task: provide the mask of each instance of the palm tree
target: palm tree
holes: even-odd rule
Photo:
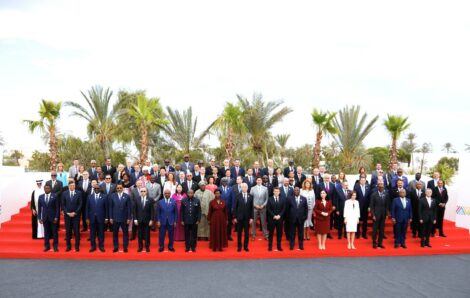
[[[289,137],[290,139],[290,134],[279,134],[274,137],[274,138],[277,143],[280,147],[281,163],[283,159],[286,151],[286,148]]]
[[[191,106],[181,114],[178,110],[167,107],[168,121],[162,128],[170,141],[185,154],[189,154],[193,150],[199,150],[204,147],[203,142],[204,138],[208,135],[215,122],[211,123],[205,130],[198,135],[196,135],[197,123],[197,118],[196,116],[193,122],[193,115]]]
[[[283,103],[283,100],[264,102],[261,94],[254,93],[251,103],[241,95],[237,95],[238,101],[242,111],[245,124],[248,132],[249,144],[260,162],[264,165],[264,160],[262,157],[262,153],[267,150],[264,145],[268,139],[272,138],[270,130],[275,124],[281,121],[288,114],[292,112],[291,107],[284,107],[280,108]]]
[[[448,143],[445,143],[442,149],[442,151],[445,151],[447,153],[456,153],[456,151],[453,147],[453,146],[450,142],[446,142]]]
[[[333,135],[338,133],[338,129],[333,125],[333,120],[335,119],[337,112],[323,112],[315,108],[311,114],[314,125],[317,127],[316,140],[314,150],[314,155],[312,165],[312,169],[319,167],[320,159],[321,147],[321,143],[323,136],[329,134]]]
[[[384,125],[392,137],[392,141],[390,153],[390,161],[389,166],[391,167],[393,163],[397,163],[397,141],[401,135],[405,130],[409,128],[410,124],[411,123],[407,123],[408,117],[403,117],[399,115],[391,115],[387,114],[387,118],[384,122]]]
[[[360,150],[363,146],[362,142],[372,130],[379,117],[377,115],[371,120],[367,122],[367,113],[364,113],[360,118],[360,106],[353,106],[351,107],[347,106],[338,112],[338,117],[334,118],[333,122],[335,127],[338,129],[338,134],[332,135],[341,150],[342,169],[347,172],[351,170],[354,162],[360,154]]]
[[[139,155],[141,164],[144,164],[148,157],[149,147],[148,148],[149,140],[149,133],[157,130],[168,122],[163,117],[163,109],[158,98],[146,99],[148,98],[140,93],[137,98],[137,102],[130,107],[127,112],[130,117],[133,121],[140,132],[139,151]]]
[[[86,108],[78,103],[70,101],[65,102],[65,106],[72,106],[75,110],[71,115],[84,119],[88,122],[87,129],[88,136],[95,139],[99,144],[104,158],[108,158],[111,150],[113,140],[112,139],[117,130],[115,121],[117,114],[115,109],[111,105],[111,98],[113,93],[108,87],[105,91],[102,86],[95,86],[88,90],[88,95],[81,91],[80,91],[86,102]]]
[[[470,144],[465,144],[465,151],[470,152]]]
[[[225,140],[225,158],[229,160],[232,165],[233,154],[234,148],[235,147],[234,140],[234,135],[240,135],[247,130],[243,121],[243,115],[240,106],[227,102],[222,113],[215,122],[214,126],[219,133],[219,137]]]
[[[417,148],[417,144],[413,141],[417,138],[416,134],[412,133],[408,133],[406,137],[406,139],[401,145],[401,149],[403,149],[406,153],[406,155],[408,159],[408,167],[412,166],[413,169],[414,165],[411,163],[413,162],[412,155],[416,150]]]
[[[0,133],[0,146],[4,146],[5,142],[3,136],[2,137]]]
[[[40,116],[39,120],[23,120],[23,122],[27,124],[30,131],[32,133],[38,129],[43,133],[49,136],[50,167],[51,171],[56,169],[56,165],[58,160],[57,141],[56,135],[57,133],[57,122],[60,117],[60,112],[62,104],[61,102],[55,103],[55,102],[42,99],[40,104],[39,115]]]
[[[423,169],[426,162],[425,157],[426,154],[432,152],[432,148],[430,143],[423,143],[421,147],[417,150],[418,153],[422,153],[422,156],[420,160],[420,173],[423,173]]]

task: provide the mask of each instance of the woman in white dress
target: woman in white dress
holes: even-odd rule
[[[164,185],[163,190],[167,190],[166,189],[170,190],[171,194],[171,197],[174,193],[175,195],[177,185],[174,174],[169,172],[167,181],[165,181]]]
[[[275,175],[277,179],[278,183],[278,187],[282,187],[284,183],[284,177],[282,173],[282,169],[280,168],[276,168],[275,173]]]
[[[310,236],[309,231],[311,227],[313,227],[312,217],[313,209],[315,202],[315,193],[313,189],[311,181],[305,180],[302,186],[302,190],[300,191],[300,195],[306,198],[308,207],[308,215],[306,221],[305,219],[304,228],[304,239],[309,240],[310,240]]]
[[[31,202],[31,206],[30,206],[32,213],[32,239],[40,239],[44,238],[44,229],[43,224],[41,224],[37,214],[39,213],[38,206],[39,196],[44,193],[44,191],[42,185],[43,180],[36,180],[37,187],[32,193]]]
[[[346,224],[346,228],[348,244],[348,249],[356,249],[354,245],[355,235],[357,231],[357,226],[359,222],[360,216],[360,208],[359,203],[356,199],[357,193],[353,191],[349,200],[346,200],[344,208],[344,223]]]

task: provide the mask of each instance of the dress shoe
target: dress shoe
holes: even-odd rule
[[[283,251],[282,247],[278,247],[277,250],[279,251]]]
[[[146,250],[147,254],[148,253],[150,252],[150,248],[147,247]]]
[[[103,248],[99,248],[100,251],[104,253],[105,251],[105,249]]]
[[[439,234],[439,237],[448,237],[446,235],[442,233],[443,234]]]
[[[158,248],[160,249],[157,251],[162,252],[164,251],[164,248]]]
[[[272,247],[268,247],[268,251],[272,251]]]
[[[395,243],[394,248],[398,248],[399,246],[400,245],[396,244]]]
[[[241,252],[242,249],[241,248],[237,248],[237,252]]]
[[[301,250],[304,250],[304,247],[303,246],[298,248]]]
[[[245,248],[243,249],[247,252],[249,252],[249,249],[247,248]]]
[[[233,238],[232,237],[228,237],[228,241],[233,241]]]
[[[85,229],[83,229],[79,232],[87,232],[87,230]]]
[[[218,251],[221,252],[223,251],[222,248],[219,248]]]
[[[190,250],[191,249],[187,248],[186,247],[185,252],[189,252]]]
[[[113,253],[119,252],[118,251],[118,249],[116,247],[114,250],[113,248]]]
[[[367,240],[368,239],[367,235],[363,235],[362,238]]]
[[[290,250],[293,250],[295,248],[291,247],[290,246]]]
[[[80,250],[81,249],[77,248],[76,247],[75,252],[79,252]]]
[[[333,238],[328,232],[327,237],[329,239],[333,239]]]
[[[423,243],[422,242],[420,246],[422,247],[425,247],[425,244]]]
[[[124,253],[127,253],[128,251],[128,249],[126,247],[124,250]]]
[[[48,252],[50,249],[51,248],[46,248],[42,251],[44,252]]]
[[[384,249],[386,248],[381,244],[379,244],[378,247]]]
[[[383,239],[387,239],[389,238],[385,235],[384,234]]]
[[[435,237],[435,233],[433,233],[432,232],[431,237]]]
[[[413,233],[412,238],[416,238],[416,234],[414,234]]]
[[[175,252],[175,250],[176,249],[172,248],[167,249],[171,252]]]
[[[91,248],[89,251],[90,253],[96,251],[96,248]]]
[[[72,250],[70,249],[72,248],[68,247],[66,248],[66,252],[68,252]]]
[[[373,244],[373,248],[376,249],[377,248],[377,244]]]
[[[196,248],[192,248],[192,252],[196,252]]]
[[[428,247],[431,248],[432,247],[429,243],[424,245]]]
[[[143,249],[142,248],[138,248],[137,252],[139,253],[142,252]]]
[[[400,246],[403,248],[406,249],[408,247],[404,244]]]
[[[134,241],[136,238],[135,237],[131,237],[130,240],[130,241]]]

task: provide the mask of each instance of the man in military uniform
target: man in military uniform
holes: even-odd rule
[[[199,199],[194,196],[194,192],[191,188],[187,193],[187,197],[182,200],[180,211],[180,216],[182,225],[184,225],[185,239],[185,251],[189,252],[190,248],[194,252],[196,251],[197,237],[198,225],[201,218],[201,204]]]

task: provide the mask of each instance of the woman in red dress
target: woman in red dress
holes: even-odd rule
[[[314,212],[316,217],[315,222],[315,228],[319,245],[319,250],[325,250],[325,246],[327,235],[330,229],[330,215],[332,212],[332,204],[330,200],[327,200],[327,194],[323,189],[320,194],[320,199],[315,202]]]
[[[176,188],[176,192],[170,197],[176,201],[177,211],[177,219],[174,230],[174,240],[177,241],[183,241],[185,240],[184,227],[181,223],[180,215],[180,211],[181,205],[183,199],[186,198],[186,194],[183,193],[183,189],[181,184],[178,184]]]
[[[225,202],[221,198],[221,193],[219,189],[216,189],[214,193],[215,197],[210,203],[208,215],[207,219],[209,223],[210,227],[210,247],[214,251],[222,251],[222,248],[228,247],[227,228],[227,217],[226,206]]]

